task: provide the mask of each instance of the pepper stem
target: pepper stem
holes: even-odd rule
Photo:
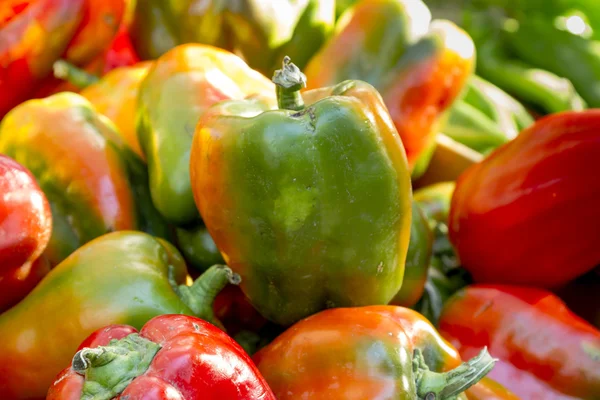
[[[118,340],[113,338],[108,345],[94,348],[84,348],[76,353],[72,361],[72,369],[77,373],[85,377],[81,395],[81,399],[90,400],[110,400],[118,395],[137,377],[145,373],[157,352],[160,350],[161,346],[134,333]]]
[[[228,266],[216,264],[212,266],[199,277],[194,282],[191,286],[183,285],[179,285],[176,289],[183,302],[193,311],[194,315],[213,324],[223,330],[223,327],[219,320],[215,317],[213,309],[213,303],[216,297],[223,288],[229,283],[237,285],[241,282],[240,276],[232,271]]]
[[[295,64],[291,63],[290,57],[285,56],[283,60],[283,66],[281,70],[275,71],[272,81],[276,84],[276,91],[279,109],[285,109],[299,111],[304,108],[304,103],[300,91],[302,88],[306,87],[306,77]]]
[[[96,82],[100,79],[97,76],[90,74],[85,71],[66,61],[61,59],[56,61],[53,65],[53,72],[55,77],[59,79],[65,80],[74,85],[80,89],[82,89]]]
[[[414,372],[418,398],[425,400],[455,400],[459,394],[475,384],[491,371],[494,366],[497,359],[492,358],[486,347],[475,357],[452,370],[444,373],[439,373],[430,371],[424,360],[423,356],[420,350],[416,349],[413,356],[413,371]]]

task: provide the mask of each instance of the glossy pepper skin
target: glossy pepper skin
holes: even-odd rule
[[[450,238],[464,267],[472,274],[475,281],[535,285],[554,288],[594,268],[600,261],[600,248],[595,244],[600,236],[600,209],[595,205],[600,192],[600,185],[597,180],[589,180],[589,172],[600,167],[599,153],[600,149],[600,110],[589,110],[582,112],[565,112],[541,119],[511,142],[498,149],[482,162],[470,167],[458,180],[452,199],[449,221]]]
[[[491,354],[500,360],[490,375],[491,378],[504,385],[522,399],[597,399],[600,391],[600,332],[567,309],[562,301],[550,292],[535,288],[501,285],[473,285],[454,295],[446,304],[439,323],[440,332],[460,351],[461,356],[466,357],[473,354],[482,346],[488,346]]]
[[[420,156],[430,150],[438,130],[439,119],[461,92],[474,68],[475,49],[472,41],[466,33],[449,21],[439,20],[430,24],[431,15],[424,3],[419,0],[363,0],[354,5],[341,16],[334,35],[310,62],[306,69],[309,89],[332,85],[347,79],[358,79],[372,84],[381,94],[404,145],[411,168],[415,166]]]
[[[50,203],[53,219],[53,231],[46,253],[52,265],[57,264],[82,245],[92,239],[110,231],[134,229],[144,230],[163,237],[168,237],[168,231],[165,223],[149,201],[148,180],[143,162],[123,143],[113,124],[104,116],[97,113],[89,102],[77,94],[64,92],[41,100],[30,100],[13,109],[3,120],[0,126],[0,151],[14,158],[29,169],[38,180]]]
[[[0,313],[14,305],[26,295],[49,270],[46,258],[40,258],[50,239],[52,228],[52,217],[49,204],[44,194],[35,180],[34,176],[24,167],[11,158],[0,154]]]
[[[199,118],[207,108],[217,102],[230,99],[241,99],[254,94],[272,94],[274,90],[273,84],[265,77],[250,68],[239,58],[231,53],[214,47],[202,45],[183,45],[175,48],[157,60],[141,84],[138,100],[137,119],[137,132],[140,145],[147,159],[152,201],[160,213],[171,223],[178,225],[189,224],[198,220],[199,216],[193,199],[189,174],[189,156],[194,130]]]
[[[406,308],[390,306],[371,306],[358,308],[340,308],[323,311],[297,323],[252,357],[256,364],[279,400],[306,398],[318,400],[323,399],[411,399],[466,399],[461,392],[478,381],[493,367],[494,361],[484,351],[482,357],[469,361],[473,368],[468,377],[459,371],[464,368],[455,349],[444,340],[427,320],[416,312]],[[441,378],[452,374],[456,374],[453,379]]]
[[[83,398],[130,399],[147,398],[166,400],[176,399],[187,400],[275,400],[274,395],[250,358],[238,344],[224,332],[199,318],[181,315],[162,315],[149,320],[139,332],[131,326],[111,325],[92,334],[93,339],[76,353],[70,366],[59,375],[49,391],[47,400],[73,400]]]
[[[283,69],[275,73],[279,110],[256,99],[222,102],[209,109],[199,121],[192,146],[190,169],[194,198],[204,221],[228,265],[242,276],[242,289],[252,304],[263,316],[281,325],[288,325],[327,307],[387,304],[400,289],[410,232],[411,204],[410,177],[403,148],[379,94],[371,85],[360,81],[347,81],[331,87],[299,93],[305,76],[286,58]]]
[[[197,43],[215,46],[241,55],[251,67],[267,74],[271,74],[284,55],[298,57],[298,62],[306,62],[318,49],[332,30],[335,19],[335,6],[333,0],[302,0],[298,1],[280,0],[227,0],[223,1],[179,0],[165,2],[161,0],[140,0],[136,9],[132,32],[135,47],[143,59],[156,59],[178,45],[189,43]]]
[[[0,66],[0,119],[12,108],[23,101],[28,99],[38,83],[51,73],[53,62],[62,55],[83,18],[85,0],[39,0],[35,1],[10,0],[2,2],[0,8]]]
[[[413,201],[412,212],[412,220],[410,237],[404,272],[403,282],[400,291],[395,295],[390,304],[408,307],[414,306],[422,296],[427,278],[432,253],[433,235],[428,221],[418,205]]]
[[[522,400],[517,395],[507,389],[502,385],[486,376],[478,383],[467,390],[466,392],[468,400]]]
[[[185,286],[187,272],[184,261],[178,251],[167,242],[140,232],[123,231],[107,234],[83,246],[50,272],[24,300],[0,316],[0,335],[3,339],[3,350],[0,356],[0,399],[37,399],[43,397],[57,374],[66,366],[81,342],[94,331],[110,324],[126,324],[140,328],[153,317],[164,314],[176,314],[195,315],[218,324],[212,311],[212,299],[232,279],[231,270],[217,265],[203,275],[191,286]]]

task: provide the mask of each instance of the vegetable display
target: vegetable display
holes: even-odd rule
[[[596,0],[0,0],[0,400],[600,400],[600,117],[600,2]]]

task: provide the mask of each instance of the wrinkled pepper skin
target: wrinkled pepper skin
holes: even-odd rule
[[[147,160],[152,201],[160,213],[171,223],[178,225],[190,224],[199,219],[198,211],[194,203],[189,174],[190,165],[189,156],[194,130],[199,118],[207,108],[217,102],[230,99],[241,99],[254,94],[274,93],[274,86],[268,79],[250,68],[239,58],[231,53],[214,47],[202,45],[183,45],[175,48],[157,60],[140,86],[137,115],[137,131],[139,142]]]
[[[322,311],[295,324],[264,348],[254,355],[253,359],[279,400],[296,399],[355,399],[359,400],[448,398],[440,395],[427,397],[420,389],[424,386],[415,375],[411,365],[415,360],[415,349],[420,350],[427,366],[431,371],[445,372],[457,367],[462,363],[456,350],[442,338],[432,325],[423,316],[407,308],[391,306],[371,306],[358,308],[341,308]],[[463,393],[453,399],[467,399]],[[478,375],[471,384],[479,380]]]
[[[85,0],[39,0],[35,1],[11,0],[3,1],[0,7],[0,67],[0,119],[16,105],[29,98],[30,94],[42,80],[51,73],[54,61],[59,58],[65,50],[83,17]]]
[[[126,4],[126,0],[85,0],[83,17],[77,30],[71,39],[63,56],[64,59],[77,65],[84,65],[92,60],[110,46],[116,34],[124,15]]]
[[[298,1],[280,0],[211,0],[176,0],[167,2],[160,0],[139,0],[132,29],[134,44],[139,54],[145,59],[156,59],[178,45],[189,43],[197,43],[215,46],[237,53],[253,68],[270,75],[285,54],[297,58],[305,63],[321,45],[332,30],[335,21],[334,0],[302,0]]]
[[[192,146],[190,169],[194,198],[206,225],[228,265],[242,277],[242,289],[254,307],[269,320],[282,325],[288,325],[328,307],[387,304],[400,289],[410,233],[411,211],[410,178],[404,150],[379,94],[371,85],[360,81],[347,81],[335,86],[299,93],[300,84],[289,87],[278,86],[278,111],[256,99],[222,102],[209,109],[199,121]],[[286,63],[275,78],[282,85],[302,76],[293,64]]]
[[[439,20],[430,24],[431,14],[425,5],[419,0],[362,0],[342,15],[335,34],[309,63],[306,72],[309,89],[332,85],[347,79],[363,80],[373,85],[381,94],[403,142],[411,168],[415,166],[420,156],[431,150],[441,117],[461,92],[474,68],[475,49],[472,41],[466,33],[449,21]]]
[[[138,140],[134,116],[136,112],[137,104],[137,99],[141,82],[146,76],[152,64],[151,62],[142,62],[129,67],[118,68],[105,75],[97,82],[86,87],[81,90],[80,94],[93,104],[93,105],[98,112],[106,116],[115,123],[126,144],[140,157],[144,158]]]
[[[211,315],[212,304],[207,304],[209,311],[202,310],[203,304],[197,307],[180,296],[180,288],[173,285],[184,284],[187,278],[185,263],[178,251],[167,242],[140,232],[122,231],[108,234],[96,239],[79,249],[49,273],[24,300],[0,316],[0,335],[3,339],[3,350],[0,355],[0,399],[35,399],[42,398],[58,373],[66,366],[81,342],[94,331],[109,324],[126,324],[140,328],[153,317],[164,314]]]
[[[422,296],[427,278],[430,261],[432,255],[433,235],[428,221],[418,205],[413,201],[412,212],[412,220],[410,237],[402,286],[399,292],[395,295],[390,304],[407,307],[413,307]]]
[[[14,305],[26,295],[49,270],[47,262],[44,258],[40,259],[50,239],[52,228],[52,217],[49,203],[32,174],[24,167],[9,157],[0,154],[0,313]]]
[[[457,348],[463,357],[467,357],[483,346],[488,346],[491,354],[500,359],[496,367],[489,376],[505,386],[522,399],[598,399],[600,394],[600,331],[581,319],[570,311],[558,297],[545,290],[526,287],[495,285],[472,285],[454,295],[446,304],[439,323],[440,333]]]
[[[600,110],[589,110],[582,112],[566,112],[543,118],[512,141],[498,149],[482,162],[472,166],[459,178],[453,195],[449,219],[450,238],[464,267],[472,274],[476,282],[509,283],[553,287],[563,284],[600,264],[600,247],[596,245],[600,234],[600,210],[596,205],[600,190],[600,181],[591,179],[589,173],[600,168]]]
[[[50,389],[46,400],[73,400],[95,396],[110,399],[133,399],[150,398],[160,400],[275,400],[274,395],[250,358],[238,344],[224,332],[199,318],[181,315],[162,315],[154,318],[146,323],[139,333],[131,326],[111,325],[92,334],[93,339],[76,353],[70,366],[59,375]]]
[[[166,226],[148,199],[148,180],[143,162],[123,144],[113,124],[105,117],[97,113],[88,101],[76,94],[64,92],[41,100],[30,100],[16,107],[5,117],[0,125],[0,152],[9,155],[29,169],[37,179],[52,208],[53,231],[46,253],[52,265],[57,264],[82,245],[90,240],[110,231],[134,229],[144,230],[163,237],[169,236]]]

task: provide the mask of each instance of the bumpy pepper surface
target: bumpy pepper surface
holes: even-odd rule
[[[387,304],[400,289],[410,233],[411,215],[411,192],[409,172],[403,147],[379,94],[371,85],[360,81],[347,81],[333,87],[299,93],[304,81],[304,75],[287,59],[276,77],[279,110],[275,110],[258,99],[219,103],[207,111],[198,124],[194,138],[190,167],[194,197],[206,226],[229,266],[242,276],[242,289],[252,303],[265,317],[284,326],[328,307]]]
[[[39,182],[50,203],[53,219],[53,232],[46,253],[54,266],[82,245],[92,239],[110,231],[133,229],[144,230],[162,237],[168,237],[168,231],[164,222],[149,200],[148,179],[143,162],[122,141],[113,124],[104,116],[96,112],[88,101],[77,94],[64,92],[41,100],[30,100],[16,107],[0,123],[0,151],[12,157],[29,169]]]
[[[50,270],[47,261],[44,257],[40,258],[50,239],[52,227],[52,217],[49,204],[44,194],[35,180],[34,176],[24,167],[10,158],[0,154],[0,312],[4,311],[22,299],[42,278]]]
[[[206,108],[220,101],[232,99],[241,99],[254,94],[273,94],[274,85],[264,76],[248,67],[242,60],[233,54],[214,47],[202,45],[183,45],[175,48],[157,60],[142,83],[138,100],[137,121],[137,130],[140,146],[147,159],[152,201],[160,213],[171,223],[181,225],[196,222],[199,218],[192,194],[189,172],[189,157],[194,130],[199,118]]]
[[[75,355],[70,366],[59,375],[50,389],[46,400],[107,399],[133,399],[150,398],[160,400],[275,400],[274,395],[250,358],[238,344],[224,332],[199,318],[181,315],[162,315],[154,318],[146,323],[139,333],[132,326],[112,325],[93,333]]]
[[[491,354],[499,360],[490,377],[507,387],[522,399],[543,399],[547,400],[588,399],[600,399],[600,331],[581,319],[566,308],[563,302],[552,293],[544,290],[525,287],[496,285],[473,285],[454,295],[446,304],[439,323],[440,331],[444,337],[457,347],[463,357],[472,356],[481,346],[488,346]]]
[[[494,366],[494,361],[486,351],[462,365],[456,350],[443,339],[426,319],[416,312],[403,307],[385,306],[373,306],[357,308],[341,308],[324,311],[298,322],[257,353],[253,358],[278,400],[306,399],[380,399],[425,400],[467,399],[462,392],[480,380]]]
[[[335,5],[333,0],[302,0],[298,1],[282,0],[176,0],[167,2],[160,0],[139,1],[132,30],[134,43],[140,55],[145,59],[155,59],[178,45],[189,43],[198,43],[216,46],[240,54],[251,67],[268,74],[272,73],[285,53],[297,57],[299,62],[306,62],[317,51],[333,28],[335,17]]]
[[[600,233],[600,210],[597,206],[597,200],[600,195],[600,180],[591,179],[590,172],[600,170],[600,110],[589,110],[582,112],[565,112],[544,118],[523,132],[514,140],[498,149],[482,162],[472,166],[459,178],[453,195],[449,219],[450,238],[464,267],[480,282],[525,284],[552,287],[560,285],[594,268],[600,261],[600,248],[597,244]]]
[[[107,234],[83,246],[50,272],[27,297],[14,307],[0,315],[0,336],[3,342],[3,350],[0,354],[0,399],[42,399],[58,373],[67,365],[81,342],[95,330],[110,324],[129,324],[139,329],[151,318],[164,314],[182,314],[198,316],[219,325],[212,310],[212,300],[225,285],[236,278],[227,267],[215,266],[207,271],[190,286],[186,286],[187,272],[184,261],[176,249],[165,241],[139,232],[124,231]]]
[[[451,22],[442,20],[435,21],[430,25],[431,15],[425,4],[419,0],[364,0],[359,2],[342,15],[335,34],[309,63],[306,70],[309,88],[315,88],[332,85],[347,79],[363,80],[373,85],[381,94],[403,142],[410,166],[414,167],[420,157],[433,145],[439,119],[460,93],[472,72],[474,65],[475,49],[472,41],[468,35]]]

